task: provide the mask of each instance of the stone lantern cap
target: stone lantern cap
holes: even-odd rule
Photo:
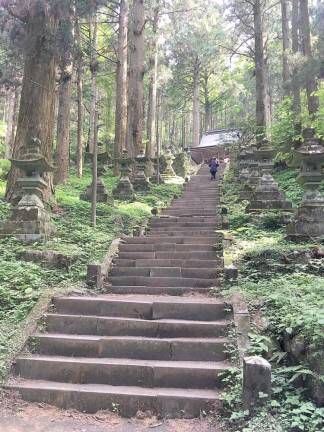
[[[41,141],[37,138],[31,138],[30,142],[25,151],[19,159],[10,159],[11,163],[16,167],[27,173],[27,175],[31,175],[35,173],[43,174],[45,172],[49,172],[54,170],[54,166],[50,164],[45,156],[41,152]]]
[[[311,161],[317,162],[319,163],[324,161],[324,146],[320,145],[318,140],[315,136],[314,129],[312,128],[308,128],[303,131],[304,140],[304,144],[299,149],[295,150],[298,159],[301,160],[307,159]]]

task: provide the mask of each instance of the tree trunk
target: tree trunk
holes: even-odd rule
[[[58,104],[57,131],[57,136],[56,161],[55,184],[61,184],[65,183],[69,175],[69,170],[70,126],[70,117],[71,95],[71,77],[66,80],[68,81],[61,82],[59,89]]]
[[[77,138],[76,159],[77,175],[80,179],[83,174],[83,122],[84,118],[83,99],[83,59],[81,43],[80,26],[79,21],[77,15],[75,15],[75,33],[77,49],[76,67],[77,79]]]
[[[193,87],[193,134],[192,147],[199,147],[200,137],[200,63],[198,58],[197,58],[194,66]]]
[[[56,74],[57,60],[55,53],[55,46],[53,42],[56,36],[59,15],[55,5],[50,5],[40,0],[31,2],[26,25],[26,46],[24,72],[16,136],[13,148],[13,158],[19,158],[29,145],[32,138],[38,138],[41,142],[41,150],[50,162],[52,158],[53,130],[54,126]],[[9,174],[6,193],[6,200],[13,201],[15,193],[19,196],[16,185],[16,181],[21,172],[12,166]],[[50,174],[45,176],[49,186],[44,192],[44,198],[47,202],[52,194],[52,183]]]
[[[5,159],[9,159],[11,155],[11,141],[13,132],[14,124],[13,126],[14,118],[14,97],[15,93],[14,89],[9,89],[6,94],[5,107],[5,120],[6,124],[5,145]]]
[[[118,160],[120,157],[121,151],[126,145],[127,115],[127,61],[128,17],[128,0],[121,0],[120,3],[119,22],[118,45],[117,55],[118,59],[116,77],[116,102],[115,125],[114,159],[114,174],[119,176],[119,165]]]
[[[288,59],[290,47],[289,32],[288,6],[287,0],[281,0],[281,12],[282,34],[282,68],[283,90],[283,95],[287,97],[290,93],[289,88],[290,76],[289,63]]]
[[[294,116],[294,124],[295,132],[298,136],[300,134],[302,129],[300,116],[301,112],[301,107],[300,88],[297,76],[298,71],[295,66],[292,73],[292,105]],[[292,0],[292,51],[294,55],[300,51],[299,32],[299,0]]]
[[[318,88],[316,79],[315,74],[312,69],[312,65],[313,59],[311,47],[311,38],[309,17],[308,0],[300,0],[300,25],[302,46],[302,50],[305,57],[309,65],[305,84],[307,96],[308,108],[309,113],[312,118],[318,110],[319,106],[319,102],[318,97],[314,94]]]
[[[131,157],[134,157],[142,147],[142,142],[144,118],[144,89],[143,85],[144,67],[144,19],[145,13],[143,0],[133,0],[132,6],[130,11],[129,30],[128,55],[129,63],[128,103],[127,126],[127,148]]]
[[[65,183],[69,175],[70,149],[70,122],[71,100],[73,64],[72,55],[73,33],[73,26],[72,21],[73,13],[72,0],[66,0],[61,3],[61,12],[59,40],[60,60],[60,75],[59,90],[58,113],[57,123],[56,150],[56,159],[55,184],[61,184]]]
[[[146,156],[150,158],[154,156],[156,149],[156,116],[157,94],[157,83],[158,61],[158,35],[159,13],[159,1],[154,9],[153,26],[153,32],[151,54],[149,60],[150,73],[149,82],[149,90],[148,113],[147,136],[148,140],[146,150]]]
[[[97,149],[98,135],[97,122],[98,118],[97,105],[97,81],[98,63],[97,56],[98,34],[98,30],[96,8],[96,0],[93,0],[92,5],[92,9],[90,19],[90,35],[91,39],[90,44],[90,60],[91,82],[91,100],[90,123],[90,140],[89,145],[90,149],[90,153],[92,153],[92,189],[91,212],[91,218],[92,226],[96,228],[96,216],[97,194],[97,155],[98,147]]]
[[[256,91],[256,138],[258,144],[266,135],[267,120],[266,109],[267,102],[266,85],[265,59],[264,57],[263,32],[261,0],[255,0],[253,5],[254,25],[255,49],[255,69]]]

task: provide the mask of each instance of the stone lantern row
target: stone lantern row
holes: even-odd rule
[[[17,184],[20,189],[22,197],[18,203],[12,207],[11,216],[0,231],[0,237],[11,235],[17,239],[24,242],[42,241],[47,239],[54,231],[49,212],[45,207],[43,192],[47,187],[46,174],[55,169],[41,152],[41,142],[35,137],[29,142],[24,154],[18,159],[11,159],[12,165],[23,173],[17,180]],[[134,200],[136,191],[148,191],[150,183],[146,173],[149,160],[142,149],[133,161],[128,155],[128,151],[124,149],[119,160],[120,176],[117,186],[113,191],[113,197],[110,196],[103,182],[102,177],[106,170],[106,165],[108,161],[108,153],[99,151],[98,158],[98,167],[96,187],[97,191],[97,201],[112,204],[114,198],[122,200]],[[176,176],[173,166],[174,158],[170,148],[164,154],[165,167],[160,176],[161,183],[170,180]],[[90,185],[85,192],[80,195],[80,199],[91,201],[92,185]],[[150,159],[154,166],[153,181],[157,178],[158,157]]]
[[[303,187],[305,192],[302,200],[294,215],[293,220],[287,226],[287,239],[294,241],[305,241],[324,238],[324,199],[319,190],[321,182],[324,178],[323,168],[324,162],[324,148],[315,137],[313,128],[306,128],[303,133],[304,139],[303,145],[295,151],[295,158],[301,168],[298,180]],[[237,173],[239,181],[243,183],[239,198],[250,201],[245,210],[256,213],[266,210],[280,210],[288,212],[293,212],[292,204],[284,196],[271,174],[274,166],[273,159],[275,151],[265,138],[259,148],[246,148],[241,151],[238,156]]]

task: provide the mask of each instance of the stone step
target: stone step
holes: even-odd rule
[[[54,356],[28,356],[16,359],[15,371],[17,375],[24,379],[43,380],[79,384],[95,384],[119,386],[135,386],[151,388],[157,387],[211,389],[222,386],[220,375],[230,367],[230,363],[224,362],[161,361],[157,360],[142,360],[123,358],[74,358]]]
[[[165,222],[200,222],[198,223],[205,222],[213,222],[214,218],[213,217],[193,216],[186,217],[182,217],[164,216],[162,215],[158,217],[152,217],[150,220],[150,224],[158,223],[162,221]]]
[[[204,227],[205,228],[215,228],[216,230],[217,224],[213,218],[213,222],[183,222],[179,221],[175,222],[166,220],[159,223],[150,224],[149,226],[152,230],[153,228],[166,227],[172,227],[176,229],[181,227],[182,228],[189,228],[191,229],[195,227],[200,228]]]
[[[163,210],[162,209],[162,214],[173,215],[179,216],[192,215],[198,215],[211,216],[215,216],[216,214],[216,210],[208,210],[198,209],[194,210],[186,209],[184,208],[183,210],[179,209],[175,209],[169,208],[171,209]]]
[[[205,288],[210,287],[219,286],[219,282],[217,279],[213,279],[205,278],[205,279],[189,277],[161,277],[139,276],[109,276],[108,281],[113,286],[126,285],[156,287],[195,287],[199,288],[200,287]]]
[[[130,243],[122,244],[119,247],[120,252],[147,252],[166,251],[170,251],[174,252],[181,251],[179,252],[188,251],[202,251],[204,252],[213,251],[213,245],[205,244],[180,244],[169,242],[162,241],[159,243],[138,243],[134,244]]]
[[[146,235],[147,237],[150,236],[155,236],[153,237],[165,235],[178,236],[182,233],[186,235],[198,237],[205,236],[205,237],[214,236],[215,234],[215,230],[219,227],[216,225],[215,229],[207,229],[199,228],[195,229],[191,227],[192,228],[174,227],[160,227],[148,228]]]
[[[53,310],[58,314],[90,315],[112,317],[137,318],[150,320],[163,319],[174,319],[215,321],[225,319],[228,315],[228,306],[224,301],[206,298],[202,299],[190,299],[161,297],[141,296],[126,296],[123,298],[117,298],[111,295],[99,295],[94,297],[86,296],[62,296],[53,298]]]
[[[210,279],[214,279],[218,277],[222,274],[222,271],[218,269],[202,268],[192,268],[170,267],[126,267],[114,266],[110,273],[110,276],[133,276],[156,277],[176,277],[191,278]]]
[[[211,338],[152,338],[140,336],[104,336],[82,335],[72,335],[48,333],[40,333],[32,336],[30,343],[34,353],[45,355],[66,356],[79,357],[94,357],[101,358],[105,357],[118,358],[133,358],[147,360],[192,361],[223,361],[227,359],[226,350],[226,344],[230,341],[225,337]]]
[[[202,293],[208,295],[210,292],[210,288],[184,287],[157,287],[139,286],[135,286],[107,286],[107,291],[113,294],[123,295],[128,294],[143,294],[148,295],[152,294],[156,295],[183,296],[190,294],[198,293]]]
[[[136,268],[144,267],[148,267],[152,268],[159,267],[170,267],[193,268],[201,268],[222,269],[224,265],[224,258],[216,258],[212,260],[201,260],[163,259],[140,259],[136,260],[126,259],[118,259],[118,258],[114,260],[114,265],[117,267],[138,267]]]
[[[228,329],[229,321],[225,320],[211,321],[201,321],[177,319],[167,319],[151,320],[134,318],[79,315],[46,314],[46,331],[49,333],[58,333],[88,335],[113,336],[139,336],[163,338],[166,337],[213,337],[226,336]]]
[[[160,259],[181,259],[187,260],[185,259],[193,260],[191,259],[200,260],[212,260],[218,257],[214,252],[120,252],[118,256],[121,259],[155,259],[153,258]]]
[[[126,417],[135,416],[137,412],[149,410],[154,414],[173,418],[180,417],[192,418],[200,415],[202,411],[208,412],[220,405],[220,391],[207,389],[193,389],[159,388],[148,389],[134,386],[115,386],[92,384],[86,385],[82,384],[60,383],[49,381],[19,380],[5,387],[19,392],[25,400],[50,404],[65,409],[76,409],[82,412],[95,413],[100,410],[117,410],[120,415]]]
[[[197,244],[213,244],[219,241],[223,241],[223,234],[219,233],[215,233],[212,237],[197,237],[183,236],[179,237],[177,236],[173,236],[172,239],[166,239],[162,236],[158,236],[154,237],[152,236],[148,237],[144,236],[136,237],[124,237],[125,244],[160,244],[161,242],[165,243],[178,244],[190,244],[194,246]]]

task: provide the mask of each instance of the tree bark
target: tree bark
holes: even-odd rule
[[[256,91],[256,137],[257,143],[260,143],[265,136],[266,135],[267,121],[266,107],[267,103],[266,78],[264,48],[263,35],[262,12],[261,0],[255,0],[253,4],[254,29],[255,45],[255,69]]]
[[[144,67],[144,19],[145,13],[143,0],[133,0],[132,6],[130,11],[129,30],[128,55],[129,63],[128,101],[127,120],[127,148],[130,156],[134,157],[142,147],[143,128],[144,120],[144,89],[143,85]]]
[[[298,136],[301,132],[301,121],[300,117],[301,111],[301,107],[300,88],[297,76],[298,71],[296,67],[294,67],[292,75],[292,105],[294,116],[294,124],[295,132]],[[292,51],[294,55],[300,51],[299,30],[299,0],[292,0]]]
[[[91,218],[92,226],[96,228],[96,216],[97,194],[97,153],[98,149],[97,147],[98,137],[97,122],[98,118],[97,105],[97,81],[98,63],[97,56],[98,34],[98,30],[96,8],[96,0],[93,0],[92,5],[92,9],[90,19],[91,38],[90,45],[90,60],[91,82],[91,100],[90,123],[90,140],[89,145],[90,149],[90,153],[92,153],[92,189],[91,212]]]
[[[56,146],[56,159],[55,184],[61,184],[65,183],[69,175],[70,151],[70,124],[71,102],[73,63],[72,55],[73,35],[73,7],[72,0],[66,0],[60,3],[61,11],[61,17],[59,25],[59,38],[60,62],[60,72],[58,112],[57,125]]]
[[[287,97],[290,93],[289,84],[290,80],[290,76],[289,63],[288,59],[290,47],[289,29],[288,6],[287,0],[281,0],[281,12],[282,34],[282,68],[283,90],[283,95]]]
[[[315,74],[312,70],[312,63],[313,59],[311,45],[311,38],[309,17],[308,0],[300,0],[300,25],[302,46],[302,50],[305,57],[309,65],[305,86],[307,95],[308,109],[310,116],[314,118],[314,114],[318,111],[319,106],[319,102],[318,97],[314,94],[318,88],[316,79]]]
[[[59,17],[55,2],[50,5],[40,0],[35,0],[30,2],[29,12],[26,21],[26,45],[24,71],[16,136],[13,148],[13,158],[19,158],[29,145],[32,138],[38,138],[41,142],[41,150],[50,162],[52,157],[53,132],[54,124],[56,73],[57,61],[54,43],[56,35]],[[7,184],[6,199],[12,201],[20,195],[15,184],[20,173],[16,168],[12,167],[9,173]],[[52,194],[52,185],[51,176],[47,174],[48,187],[44,192],[44,198],[47,202]]]
[[[153,32],[152,45],[151,50],[151,54],[149,60],[150,73],[149,82],[149,90],[148,111],[147,134],[147,138],[148,140],[146,150],[146,156],[151,158],[155,156],[154,155],[156,150],[156,117],[157,93],[157,83],[158,61],[158,35],[159,13],[159,1],[154,9],[153,24],[152,28]]]
[[[195,62],[194,68],[193,79],[193,134],[193,147],[198,147],[200,140],[200,62],[198,57]]]
[[[120,0],[119,25],[118,42],[117,55],[118,59],[116,77],[116,102],[115,125],[114,159],[114,174],[119,176],[119,165],[118,160],[120,157],[121,151],[126,145],[127,115],[127,61],[128,17],[128,0]]]
[[[11,155],[11,141],[13,132],[14,124],[13,126],[14,118],[14,97],[15,93],[14,89],[10,88],[7,92],[6,94],[5,107],[5,120],[6,124],[5,145],[5,159],[9,159]]]
[[[77,81],[77,139],[76,158],[77,175],[80,179],[83,174],[83,122],[84,118],[83,99],[83,59],[81,43],[80,26],[79,21],[77,15],[75,17],[75,33],[77,49],[76,67]]]

